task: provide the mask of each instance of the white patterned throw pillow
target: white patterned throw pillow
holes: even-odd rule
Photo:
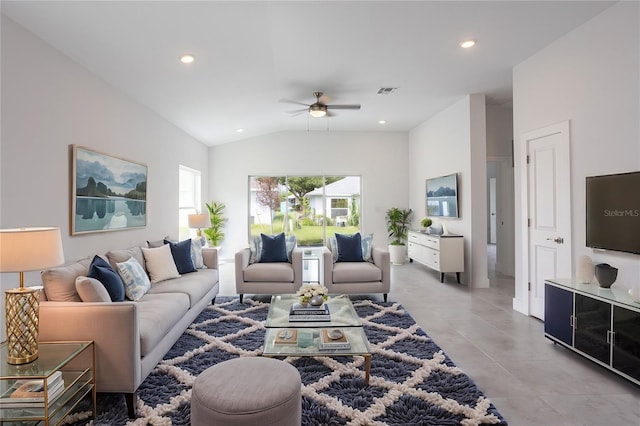
[[[262,249],[262,239],[260,234],[256,236],[252,236],[250,243],[250,257],[249,264],[255,263],[259,263],[260,261]]]
[[[125,294],[127,298],[134,301],[138,301],[150,288],[150,281],[143,268],[135,258],[131,257],[128,261],[117,263],[118,272],[122,279],[125,287]]]
[[[198,237],[199,238],[192,238],[191,249],[191,257],[193,264],[196,269],[205,269],[207,268],[204,264],[202,252],[202,239]]]

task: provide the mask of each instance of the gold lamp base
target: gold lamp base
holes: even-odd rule
[[[38,330],[39,290],[27,287],[21,287],[5,291],[7,350],[8,354],[7,360],[9,364],[25,364],[33,361],[38,358],[38,343],[37,345]]]

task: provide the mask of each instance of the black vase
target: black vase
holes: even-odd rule
[[[595,270],[595,274],[598,281],[600,287],[609,288],[615,281],[617,277],[618,269],[609,265],[610,264],[602,263],[596,265]]]

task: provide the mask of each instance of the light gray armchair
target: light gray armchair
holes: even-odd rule
[[[297,247],[293,249],[291,256],[291,263],[287,262],[263,263],[249,263],[251,254],[249,248],[245,248],[239,251],[235,255],[235,270],[236,290],[242,303],[244,294],[291,294],[296,292],[302,285],[302,279],[303,267],[302,263],[303,253],[303,249]]]
[[[324,278],[324,285],[331,294],[357,294],[382,293],[386,303],[387,299],[387,295],[390,290],[390,265],[389,252],[385,249],[379,248],[374,246],[371,253],[374,262],[333,262],[333,256],[331,251],[327,247],[323,247]]]

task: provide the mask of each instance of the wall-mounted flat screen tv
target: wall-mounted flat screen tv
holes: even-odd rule
[[[455,218],[459,217],[458,210],[458,201],[457,174],[452,174],[444,176],[432,178],[426,180],[426,215],[429,217],[451,217]]]
[[[592,248],[603,249],[640,254],[640,171],[637,172],[586,177],[586,245]]]

